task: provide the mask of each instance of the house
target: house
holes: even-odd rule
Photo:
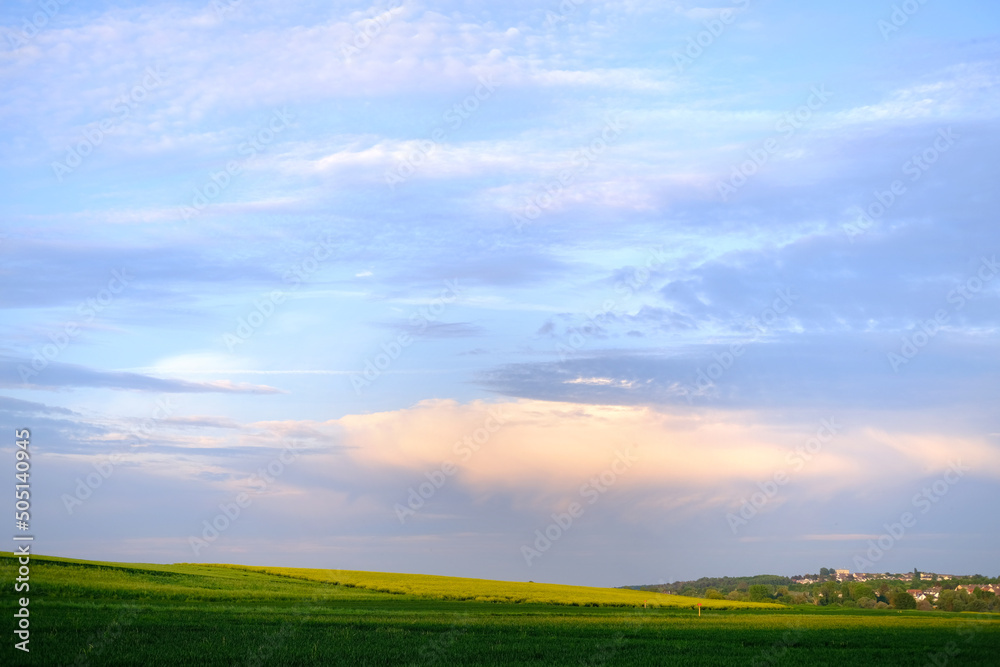
[[[842,581],[847,578],[850,574],[850,569],[835,569],[835,577],[838,581]]]
[[[916,601],[922,601],[926,599],[926,595],[925,591],[918,589],[909,589],[905,591],[915,598]]]
[[[956,590],[964,590],[971,594],[977,589],[979,589],[996,594],[1000,594],[1000,586],[973,584],[968,585],[960,585],[956,586]]]

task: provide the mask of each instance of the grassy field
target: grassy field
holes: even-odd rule
[[[275,575],[328,584],[334,584],[388,593],[411,595],[442,600],[515,603],[531,603],[578,606],[641,607],[679,607],[693,609],[700,604],[703,608],[722,609],[783,609],[783,605],[721,600],[712,600],[621,589],[607,589],[524,582],[508,582],[452,577],[339,570],[257,567],[219,565],[213,566]]]
[[[727,608],[704,608],[701,618],[690,606],[698,601],[675,596],[644,609],[641,605],[653,595],[633,591],[363,572],[205,565],[156,565],[105,563],[31,557],[31,654],[14,650],[10,630],[0,653],[3,664],[72,665],[268,665],[520,665],[831,665],[854,664],[905,665],[1000,665],[1000,616],[994,615],[757,606],[721,601]],[[9,554],[0,553],[5,590],[11,591],[15,565]],[[13,625],[14,593],[4,595],[7,623]]]

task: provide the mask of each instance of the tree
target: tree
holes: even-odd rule
[[[905,591],[894,591],[891,596],[891,606],[896,609],[916,609],[917,605],[916,600],[913,596]]]
[[[819,573],[821,577],[824,577],[829,576],[830,572],[828,568],[822,567],[824,568],[821,568]]]
[[[989,606],[985,600],[979,599],[972,599],[969,603],[966,609],[972,612],[984,612],[988,610]]]
[[[757,584],[749,587],[749,596],[751,601],[756,602],[765,602],[770,601],[771,597],[770,587],[766,585]]]
[[[875,599],[875,593],[871,587],[864,583],[854,583],[849,588],[851,598],[859,602],[863,598],[868,598]]]
[[[721,600],[726,598],[722,593],[717,590],[713,588],[708,588],[705,594],[705,598],[710,599],[714,599]]]

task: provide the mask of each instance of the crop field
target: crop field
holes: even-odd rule
[[[336,584],[388,593],[403,594],[447,600],[487,602],[531,603],[578,606],[641,607],[679,607],[695,609],[698,604],[707,609],[783,609],[783,605],[722,600],[711,600],[620,589],[608,589],[524,582],[508,582],[441,576],[334,570],[250,567],[226,565],[212,567],[226,567],[329,584]]]
[[[92,562],[33,556],[31,562],[31,653],[14,650],[10,630],[1,652],[2,664],[71,665],[319,665],[845,665],[1000,665],[1000,615],[790,607],[701,600],[631,591],[398,574],[217,565],[154,565]],[[5,590],[10,591],[16,564],[9,553],[0,553]],[[10,611],[13,593],[6,594],[4,607]],[[702,616],[692,607],[702,602]]]

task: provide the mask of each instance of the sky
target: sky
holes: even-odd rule
[[[990,0],[806,3],[789,0],[548,2],[229,0],[183,2],[9,1],[0,10],[0,417],[3,458],[14,466],[15,429],[31,430],[31,529],[38,554],[135,562],[215,562],[419,573],[599,586],[654,584],[707,576],[814,573],[822,568],[998,575],[1000,471],[1000,236],[996,157],[1000,150],[1000,6]]]

